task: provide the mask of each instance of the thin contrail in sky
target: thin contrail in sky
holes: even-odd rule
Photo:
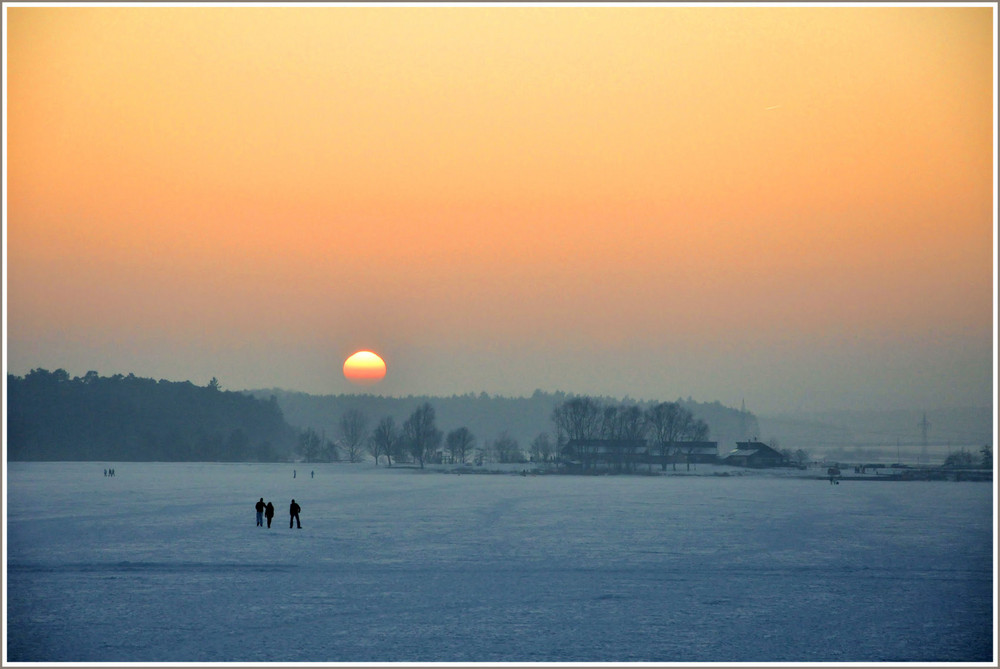
[[[765,108],[765,110],[772,110],[781,107],[781,105],[773,105]]]

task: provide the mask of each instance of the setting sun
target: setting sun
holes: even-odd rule
[[[353,383],[361,385],[371,385],[380,381],[386,376],[386,364],[380,356],[370,351],[359,351],[346,359],[343,366],[344,377]]]

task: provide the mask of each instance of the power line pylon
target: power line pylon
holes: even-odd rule
[[[921,448],[920,463],[925,464],[928,459],[928,432],[931,424],[927,421],[926,411],[924,411],[920,423],[922,437]]]

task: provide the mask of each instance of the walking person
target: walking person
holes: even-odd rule
[[[299,514],[301,507],[292,498],[290,505],[290,523],[289,527],[292,528],[293,527],[293,523],[297,525],[298,529],[301,529],[301,525],[299,521]]]
[[[259,498],[261,499],[256,503],[255,507],[256,513],[256,525],[259,527],[263,526],[263,516],[265,508],[265,504],[263,498]]]
[[[267,524],[267,528],[270,528],[273,517],[275,512],[273,504],[269,501],[266,505],[264,514],[266,519]]]

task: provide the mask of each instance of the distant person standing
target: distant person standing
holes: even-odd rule
[[[299,514],[302,508],[292,498],[290,505],[290,523],[289,527],[292,528],[295,523],[300,530],[301,526],[299,519]]]
[[[272,520],[274,516],[275,510],[273,504],[269,501],[266,505],[264,514],[267,522],[267,527],[270,528]]]
[[[258,527],[263,526],[263,517],[265,508],[265,504],[263,498],[259,498],[261,499],[256,503],[255,507],[256,513],[256,524]]]

